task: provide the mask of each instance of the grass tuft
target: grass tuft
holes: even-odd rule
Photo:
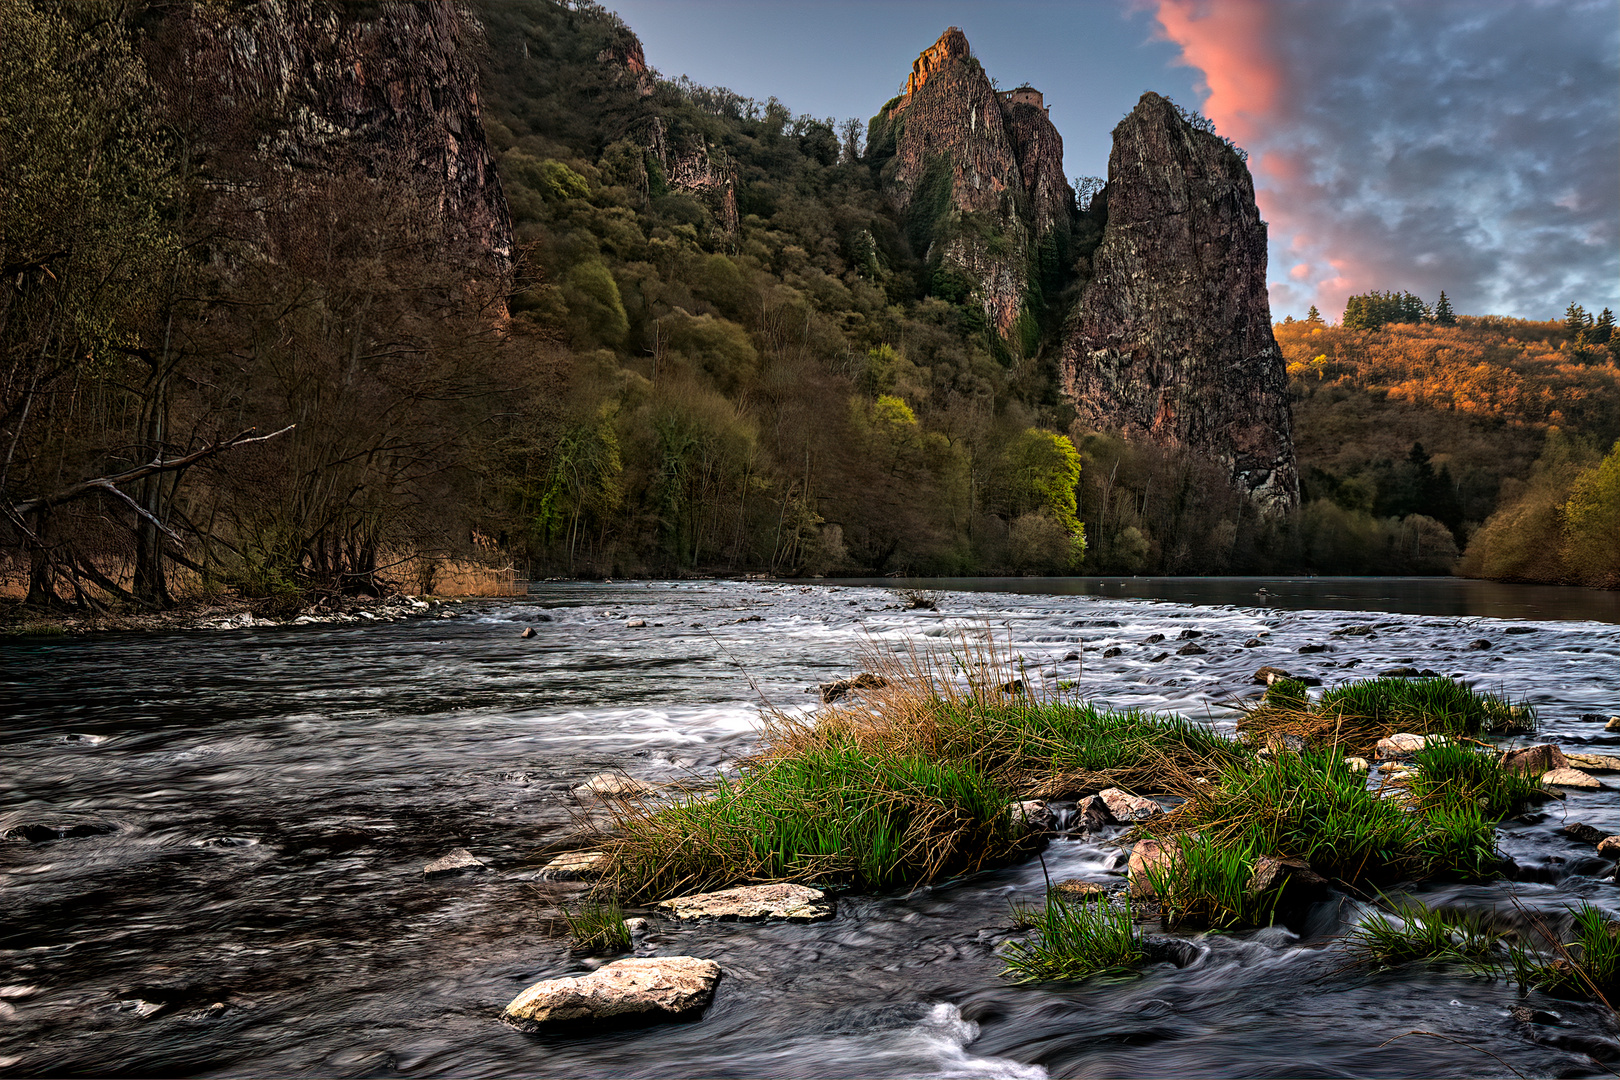
[[[571,912],[564,908],[562,914],[572,939],[574,952],[589,954],[608,954],[625,951],[631,948],[631,935],[620,904],[613,901],[591,901],[584,904],[578,912]]]
[[[1496,963],[1503,934],[1494,927],[1490,914],[1446,909],[1432,909],[1416,901],[1404,901],[1392,905],[1389,913],[1372,914],[1361,920],[1346,941],[1364,960],[1382,967],[1392,967],[1415,962],[1456,962],[1488,967]]]
[[[1544,793],[1538,782],[1503,768],[1493,754],[1457,742],[1446,742],[1426,746],[1415,754],[1413,760],[1417,770],[1408,781],[1412,795],[1422,806],[1475,807],[1494,821],[1509,816]]]
[[[1021,904],[1014,907],[1015,921],[1033,932],[1030,940],[1009,943],[1004,950],[1005,976],[1024,982],[1085,979],[1094,975],[1127,973],[1145,957],[1128,900],[1117,905],[1101,895],[1070,900],[1054,891],[1048,894],[1044,908]]]
[[[1572,913],[1573,940],[1556,944],[1556,957],[1549,959],[1520,946],[1510,949],[1510,964],[1514,979],[1525,989],[1539,989],[1555,996],[1600,1000],[1612,1010],[1620,997],[1620,924],[1606,918],[1601,909],[1583,901]]]
[[[1536,727],[1534,707],[1513,704],[1498,694],[1481,693],[1451,679],[1382,677],[1345,684],[1326,691],[1314,706],[1288,688],[1272,693],[1285,679],[1273,683],[1261,704],[1250,710],[1239,727],[1252,741],[1263,744],[1270,735],[1292,734],[1302,737],[1311,745],[1335,748],[1342,753],[1364,755],[1371,751],[1379,739],[1398,732],[1459,736],[1530,732]]]
[[[1173,839],[1177,856],[1167,865],[1147,873],[1154,892],[1159,899],[1166,924],[1171,927],[1186,925],[1200,928],[1227,929],[1243,926],[1264,926],[1272,922],[1279,895],[1275,890],[1253,895],[1247,890],[1257,855],[1252,846],[1221,844],[1205,836],[1183,835]]]

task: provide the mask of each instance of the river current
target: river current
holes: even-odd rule
[[[1128,980],[1038,985],[1006,983],[994,948],[1014,934],[1009,904],[1040,899],[1046,874],[1121,884],[1124,853],[1101,837],[1056,839],[1037,860],[897,897],[840,896],[836,919],[811,925],[662,925],[642,951],[715,958],[725,971],[714,1003],[700,1021],[593,1036],[525,1035],[496,1022],[503,1005],[534,980],[585,970],[558,934],[548,886],[533,879],[533,853],[576,828],[575,785],[609,768],[653,783],[723,769],[757,745],[760,704],[810,709],[815,684],[857,671],[860,651],[990,632],[1043,686],[1230,726],[1261,664],[1319,677],[1328,685],[1398,666],[1427,667],[1538,706],[1544,739],[1593,752],[1620,753],[1603,719],[1620,712],[1620,613],[1603,593],[1385,581],[1370,592],[1332,583],[1156,584],[1113,579],[1089,582],[931,582],[939,610],[906,610],[891,582],[538,584],[527,599],[454,604],[455,618],[31,640],[0,645],[0,831],[36,825],[35,838],[0,842],[0,1075],[902,1077],[1606,1075],[1620,1064],[1619,1026],[1598,1006],[1553,999],[1442,967],[1373,972],[1353,965],[1339,941],[1364,908],[1349,900],[1319,906],[1304,929],[1192,935],[1186,955]],[[1501,848],[1517,865],[1509,880],[1421,889],[1426,902],[1557,914],[1583,898],[1620,917],[1613,863],[1557,831],[1567,819],[1620,833],[1614,774],[1600,792],[1573,793],[1501,828]],[[422,865],[466,846],[496,872],[426,880]],[[1198,630],[1205,654],[1154,659],[1185,630]],[[1369,636],[1334,636],[1352,623],[1374,628]]]

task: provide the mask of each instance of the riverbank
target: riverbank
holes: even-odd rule
[[[287,614],[278,612],[272,601],[231,597],[185,601],[171,609],[158,611],[111,609],[66,612],[41,610],[13,600],[0,600],[0,638],[79,636],[104,633],[167,632],[190,630],[232,630],[292,625],[365,623],[427,617],[453,617],[462,598],[418,597],[401,595],[385,597],[339,597]]]

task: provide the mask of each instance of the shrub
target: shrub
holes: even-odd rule
[[[1015,919],[1033,931],[1032,940],[1009,943],[1004,952],[1006,967],[1003,974],[1022,982],[1084,979],[1094,975],[1126,973],[1145,957],[1129,903],[1114,904],[1102,895],[1071,900],[1049,891],[1044,907],[1014,907]]]

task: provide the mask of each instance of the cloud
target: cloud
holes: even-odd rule
[[[1273,305],[1296,315],[1313,301],[1330,317],[1342,310],[1346,295],[1376,289],[1410,290],[1432,301],[1444,288],[1459,311],[1556,318],[1571,299],[1594,309],[1620,306],[1620,47],[1613,1],[1498,3],[1263,0],[1156,0],[1155,13],[1164,34],[1204,77],[1204,110],[1222,131],[1249,150],[1262,212],[1271,224],[1272,265],[1290,280],[1272,284]]]

